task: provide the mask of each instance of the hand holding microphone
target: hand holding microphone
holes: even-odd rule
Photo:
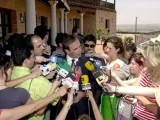
[[[103,73],[99,70],[96,70],[93,64],[91,63],[93,62],[88,61],[85,63],[85,67],[90,71],[91,71],[93,76],[96,80],[99,85],[103,85],[103,83],[108,82],[108,79],[105,79],[105,77]],[[110,82],[110,81],[109,80],[109,82]]]
[[[91,83],[90,85],[88,75],[83,75],[81,76],[82,86],[82,90],[86,90],[84,91],[89,90],[91,89]]]
[[[90,61],[92,61],[94,65],[94,66],[96,69],[100,69],[102,65],[102,62],[99,60],[93,59],[95,58],[90,58]]]
[[[42,70],[42,74],[45,76],[49,74],[49,73],[55,69],[56,69],[56,63],[49,63],[46,65],[41,65],[40,68]]]
[[[62,62],[63,59],[60,57],[59,57],[52,55],[50,58],[50,62],[52,63],[56,63],[57,64],[61,62]]]
[[[71,73],[71,66],[69,66],[66,60],[62,60],[61,62],[57,64],[56,70],[57,74],[63,78],[66,78],[69,73],[70,71]]]
[[[90,98],[88,99],[90,100],[94,100],[94,98],[93,93],[89,90],[87,90],[86,97]]]

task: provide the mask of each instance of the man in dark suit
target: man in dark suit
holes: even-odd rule
[[[84,54],[89,53],[87,52],[91,53],[95,53],[95,50],[97,42],[96,37],[91,34],[90,34],[86,36],[85,35],[83,43],[84,49]],[[93,94],[96,102],[99,107],[100,103],[100,102],[102,90],[101,88],[93,77],[94,76],[90,75],[90,80]],[[91,57],[94,59],[101,62],[103,66],[105,66],[105,62],[104,59],[99,58],[95,57]]]
[[[82,50],[80,41],[78,39],[71,35],[68,35],[66,39],[64,40],[63,44],[63,48],[66,54],[65,58],[70,66],[76,65],[75,66],[79,65],[78,66],[82,69],[80,69],[77,71],[75,71],[77,74],[88,75],[88,70],[86,69],[84,64],[88,61],[87,60],[85,57],[81,56],[81,54]],[[71,107],[66,119],[69,120],[77,120],[80,115],[84,114],[88,114],[87,99],[85,97],[85,93],[86,92],[82,91],[81,86],[81,79],[79,82],[79,91],[76,92],[77,94],[74,99],[74,103]]]

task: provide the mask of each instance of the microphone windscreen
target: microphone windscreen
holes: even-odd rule
[[[72,70],[71,66],[68,64],[66,60],[63,60],[57,64],[59,67],[64,69],[69,72]]]
[[[82,84],[86,84],[90,82],[89,81],[88,75],[82,75],[81,78]]]
[[[51,55],[50,60],[52,63],[56,63],[57,61],[57,57],[56,56],[52,56]]]
[[[94,60],[94,65],[96,69],[100,69],[101,65],[102,67],[102,62],[100,60],[96,60],[95,62]]]
[[[90,71],[94,71],[95,69],[94,64],[93,66],[92,62],[88,61],[85,63],[85,67]]]
[[[56,63],[48,63],[47,66],[48,66],[50,71],[52,71],[56,69]]]
[[[93,72],[93,75],[97,82],[99,84],[103,83],[105,81],[104,78],[103,74],[98,70],[97,70]]]

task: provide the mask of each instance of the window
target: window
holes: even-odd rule
[[[41,16],[41,25],[47,26],[48,25],[48,21],[47,17],[43,16]]]
[[[8,12],[2,11],[0,11],[0,37],[4,37],[5,36],[9,33],[11,32],[11,13],[7,11]]]
[[[106,29],[109,29],[109,21],[110,20],[106,19],[105,26]]]
[[[80,19],[73,19],[73,28],[80,29]]]

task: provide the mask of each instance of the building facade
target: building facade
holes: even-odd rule
[[[51,28],[52,34],[53,45],[55,44],[54,40],[57,33],[60,32],[65,32],[71,34],[73,28],[77,28],[79,32],[83,35],[92,34],[96,35],[96,29],[103,29],[104,33],[103,35],[105,36],[109,36],[116,35],[116,19],[115,0],[114,1],[114,3],[110,3],[106,1],[98,0],[0,0],[0,37],[7,35],[9,33],[26,33],[28,34],[33,33],[34,28],[38,25],[45,25],[49,28]]]

